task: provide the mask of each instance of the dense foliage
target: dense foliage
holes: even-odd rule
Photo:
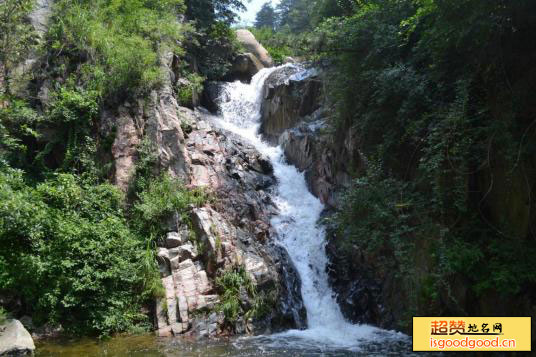
[[[214,7],[199,8],[200,2],[139,0],[55,1],[47,32],[37,38],[27,20],[35,1],[7,0],[0,3],[1,32],[0,36],[2,75],[0,101],[0,298],[7,309],[16,316],[30,315],[37,327],[43,324],[62,325],[67,332],[104,335],[147,328],[151,323],[144,308],[163,292],[155,256],[155,244],[164,234],[164,223],[170,216],[177,215],[187,222],[189,208],[205,203],[205,192],[188,190],[181,182],[166,175],[161,176],[156,166],[154,147],[149,141],[141,144],[134,181],[126,195],[107,182],[111,176],[110,151],[115,138],[114,130],[107,136],[100,129],[103,110],[112,111],[126,101],[138,102],[163,83],[162,54],[171,53],[177,66],[174,93],[182,104],[191,106],[207,75],[219,75],[226,70],[237,49],[229,23],[241,5],[240,1],[213,1]],[[18,69],[31,53],[34,57],[29,78],[21,76]],[[191,14],[194,7],[199,17],[185,19],[183,14]],[[8,84],[16,82],[19,86],[13,91]],[[196,55],[212,52],[198,61]]]
[[[23,297],[26,304],[32,304],[26,308],[38,323],[62,324],[66,329],[83,330],[87,333],[101,332],[108,333],[127,329],[143,319],[139,311],[141,300],[137,295],[142,292],[143,284],[140,263],[144,249],[143,243],[129,230],[121,208],[120,193],[110,185],[89,185],[79,181],[73,175],[61,174],[34,187],[25,184],[21,171],[3,170],[0,176],[1,197],[0,214],[0,263],[2,275],[0,279],[0,290],[5,293]]]
[[[258,13],[256,14],[255,25],[256,28],[263,28],[274,29],[276,25],[276,14],[271,2],[266,2],[262,7]]]
[[[180,23],[177,18],[184,10],[183,0],[151,1],[112,1],[108,0],[90,1],[79,0],[74,2],[70,1],[60,1],[55,4],[55,16],[48,34],[48,46],[57,74],[63,77],[73,72],[73,83],[91,90],[97,90],[99,94],[109,99],[120,98],[133,92],[150,89],[159,83],[161,76],[159,65],[159,55],[161,50],[170,49],[177,53],[181,51],[177,44],[182,39],[185,26]]]
[[[329,97],[337,112],[332,118],[336,141],[343,143],[346,132],[353,130],[359,134],[360,150],[367,162],[366,173],[355,182],[334,222],[341,228],[337,245],[350,257],[364,252],[380,271],[399,271],[403,289],[409,293],[411,314],[479,313],[479,307],[460,304],[452,290],[461,282],[469,289],[468,298],[476,301],[487,294],[496,294],[504,298],[527,296],[536,286],[536,262],[531,258],[536,252],[534,203],[531,197],[536,179],[535,106],[530,94],[535,90],[536,74],[531,61],[536,55],[536,45],[531,39],[536,33],[536,4],[532,1],[477,0],[457,1],[435,0],[379,0],[317,1],[283,0],[277,7],[277,30],[257,29],[256,33],[272,54],[298,55],[332,64],[326,75]]]

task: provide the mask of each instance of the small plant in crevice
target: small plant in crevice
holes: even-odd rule
[[[4,324],[6,322],[7,318],[7,312],[4,308],[0,306],[0,325]]]
[[[155,242],[148,239],[146,246],[141,265],[141,269],[143,277],[143,300],[163,298],[165,297],[165,293],[157,263],[156,250]],[[167,302],[165,306],[167,307]]]
[[[206,78],[196,73],[187,73],[185,77],[178,80],[176,85],[177,97],[179,105],[190,107],[194,107],[194,98],[199,96],[203,90],[203,84]]]
[[[251,309],[251,308],[245,311],[242,299],[245,292],[248,299],[255,299],[257,295],[257,289],[243,266],[236,266],[224,272],[220,276],[216,278],[216,286],[221,300],[216,309],[223,313],[227,324],[232,327],[238,320],[242,316],[248,313]]]
[[[192,206],[197,207],[202,206],[207,200],[207,196],[204,190],[200,189],[189,189],[184,186],[180,180],[174,178],[167,174],[147,181],[144,188],[138,195],[138,201],[133,205],[134,213],[140,231],[144,232],[153,239],[157,239],[166,233],[161,223],[174,214],[178,214],[182,222],[190,226],[190,210]]]

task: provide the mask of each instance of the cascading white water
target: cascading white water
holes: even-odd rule
[[[357,349],[363,340],[372,341],[386,338],[377,333],[383,330],[367,325],[354,325],[346,322],[329,286],[326,268],[328,261],[325,250],[325,231],[317,222],[324,207],[320,201],[309,192],[304,175],[293,166],[285,163],[283,151],[280,147],[274,147],[263,142],[258,132],[260,124],[260,110],[264,83],[267,78],[276,68],[264,69],[254,76],[250,84],[236,82],[227,84],[224,89],[227,99],[220,104],[221,116],[216,119],[218,125],[241,136],[254,145],[260,152],[269,157],[274,168],[274,174],[278,181],[278,186],[273,198],[279,209],[279,215],[272,219],[272,224],[280,238],[280,242],[287,250],[300,276],[302,284],[301,289],[303,301],[307,312],[308,330],[292,330],[271,337],[275,339],[291,340],[293,345],[299,344],[309,347]]]

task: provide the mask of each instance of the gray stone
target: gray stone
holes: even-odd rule
[[[34,353],[35,347],[32,337],[29,332],[26,330],[21,322],[17,320],[10,320],[0,327],[0,355],[21,356]]]
[[[261,106],[261,131],[265,139],[275,144],[277,143],[280,135],[286,130],[294,127],[307,116],[312,114],[322,106],[322,83],[318,78],[318,73],[313,71],[311,75],[307,75],[308,71],[303,68],[296,66],[287,66],[279,68],[270,74],[266,80],[264,86],[264,99]]]
[[[170,275],[171,274],[170,257],[168,249],[164,248],[158,248],[157,259],[158,264],[159,266],[159,270],[162,277],[166,277]]]
[[[174,248],[178,247],[182,245],[186,242],[183,236],[182,236],[177,232],[169,232],[166,236],[166,244],[167,248]]]
[[[246,272],[249,274],[253,281],[260,285],[261,285],[271,278],[270,276],[268,268],[264,260],[256,255],[249,253],[248,252],[245,256],[243,261]]]
[[[175,336],[179,335],[187,331],[188,327],[188,325],[183,323],[176,323],[172,325],[171,326],[172,331]]]
[[[156,331],[156,335],[159,337],[172,337],[173,335],[172,327],[170,326],[166,326],[162,328],[161,328]]]
[[[188,243],[178,247],[178,254],[181,260],[181,261],[189,259],[194,260],[198,258],[198,252],[197,247],[190,243]]]
[[[174,271],[179,269],[180,261],[181,263],[180,257],[178,254],[177,256],[171,259],[170,258],[171,270]]]
[[[256,39],[254,35],[248,30],[241,29],[236,31],[237,39],[239,43],[243,45],[246,50],[256,56],[265,67],[273,67],[273,61],[268,52]]]
[[[229,80],[236,79],[249,81],[257,73],[265,67],[254,54],[250,53],[245,53],[237,56],[234,62],[232,67],[230,76]]]

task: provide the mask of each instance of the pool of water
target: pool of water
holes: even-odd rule
[[[299,357],[320,356],[324,357],[363,356],[423,356],[422,352],[418,354],[411,352],[411,341],[407,339],[368,341],[358,350],[351,351],[345,350],[334,350],[327,347],[315,346],[308,347],[306,341],[297,339],[290,336],[267,336],[195,341],[184,338],[158,338],[153,335],[146,335],[142,336],[117,337],[102,341],[89,339],[41,341],[36,344],[36,357],[77,357],[81,356],[94,357],[115,357],[132,356],[163,357],[224,356],[228,357],[267,356],[286,356]]]

